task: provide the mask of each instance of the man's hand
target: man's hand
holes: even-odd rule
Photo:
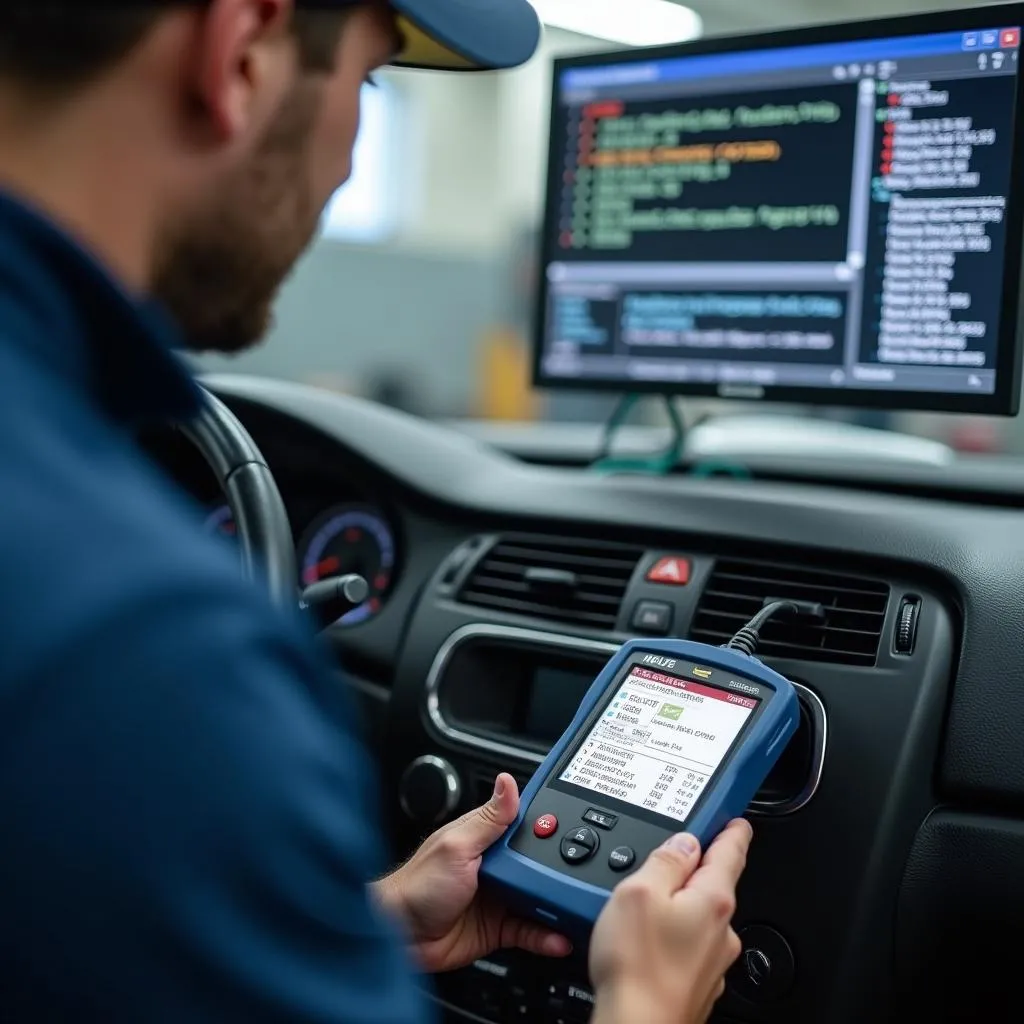
[[[497,777],[494,793],[488,803],[449,824],[430,836],[407,863],[371,887],[385,910],[400,919],[412,937],[420,963],[427,972],[452,971],[501,948],[518,948],[544,956],[563,957],[572,949],[568,939],[537,925],[510,915],[500,905],[478,891],[478,873],[484,851],[505,833],[519,811],[518,785],[510,775],[503,773]]]
[[[718,836],[702,860],[698,843],[691,835],[677,835],[651,854],[644,866],[617,886],[596,925],[590,951],[590,972],[597,994],[594,1024],[704,1024],[724,988],[724,974],[741,952],[741,943],[730,925],[735,906],[735,888],[745,865],[752,832],[746,821],[736,820]]]

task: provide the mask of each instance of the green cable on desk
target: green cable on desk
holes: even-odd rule
[[[647,455],[631,456],[614,456],[610,454],[615,437],[636,405],[644,396],[636,394],[625,394],[605,425],[600,452],[590,467],[591,471],[604,475],[623,473],[634,473],[655,476],[665,476],[675,471],[681,462],[684,452],[686,433],[685,424],[670,396],[658,395],[665,407],[673,432],[666,446]],[[690,475],[701,477],[724,475],[740,478],[750,478],[752,474],[744,466],[721,461],[709,461],[698,464],[690,471]]]

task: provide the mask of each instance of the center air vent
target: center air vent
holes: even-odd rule
[[[863,666],[875,664],[889,597],[889,586],[878,581],[824,571],[754,562],[719,559],[701,598],[690,634],[694,640],[717,645],[727,642],[763,605],[767,598],[788,598],[822,604],[827,614],[823,623],[806,624],[782,619],[769,623],[762,631],[758,653],[764,655]]]
[[[460,593],[460,601],[474,606],[601,630],[613,630],[628,584],[643,553],[641,548],[596,541],[505,535],[490,548],[475,567]]]

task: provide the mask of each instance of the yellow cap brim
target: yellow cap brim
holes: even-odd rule
[[[428,35],[406,17],[399,17],[398,26],[405,43],[401,52],[393,62],[395,66],[437,70],[455,70],[470,71],[480,69],[478,65],[464,56],[442,45]]]

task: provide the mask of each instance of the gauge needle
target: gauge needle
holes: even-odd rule
[[[341,565],[340,559],[334,556],[330,556],[317,563],[313,568],[317,578],[323,578],[335,573],[340,569]]]

